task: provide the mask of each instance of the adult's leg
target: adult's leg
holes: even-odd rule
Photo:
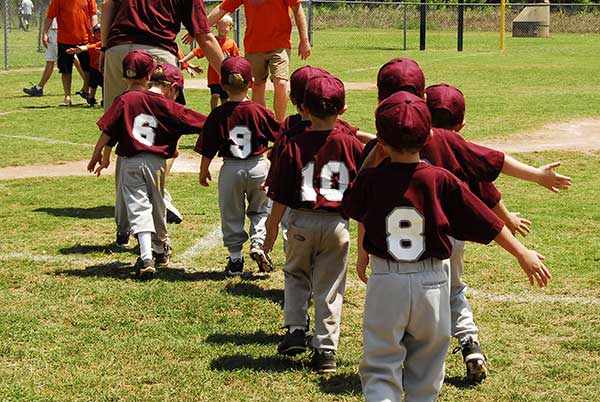
[[[269,53],[248,53],[244,56],[250,62],[252,69],[252,74],[254,79],[254,83],[252,89],[252,100],[266,107],[266,99],[265,95],[266,87],[266,82],[269,72],[268,68],[269,64]]]
[[[285,120],[288,100],[288,83],[289,77],[290,49],[279,49],[273,52],[272,52],[269,61],[269,66],[274,88],[274,95],[273,108],[276,118],[280,121]]]

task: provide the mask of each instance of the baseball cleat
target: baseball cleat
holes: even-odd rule
[[[28,95],[32,97],[39,97],[43,96],[43,88],[36,85],[35,85],[30,88],[23,88],[23,92]]]
[[[129,244],[130,232],[127,232],[123,233],[117,232],[116,237],[115,245],[118,247],[124,247],[128,245]]]
[[[336,354],[334,350],[329,350],[315,349],[312,358],[312,363],[314,368],[317,373],[322,374],[335,373],[337,368],[336,359]]]
[[[469,337],[466,341],[461,344],[461,349],[463,357],[463,360],[466,366],[466,378],[470,381],[478,383],[482,382],[487,377],[488,373],[486,365],[486,357],[481,351],[480,344]]]
[[[307,348],[306,341],[306,334],[305,330],[297,329],[292,332],[288,329],[286,333],[283,337],[277,348],[277,353],[289,356],[294,356],[305,352]]]
[[[258,268],[260,272],[273,272],[273,265],[271,260],[267,254],[265,254],[262,248],[252,248],[250,252],[250,256],[257,264]]]
[[[166,218],[167,223],[179,224],[183,221],[183,217],[180,212],[175,209],[167,209]]]
[[[136,270],[136,275],[138,279],[143,280],[149,280],[153,279],[156,271],[153,259],[142,260],[139,257],[135,264]]]
[[[227,265],[225,268],[225,275],[229,277],[242,275],[243,271],[244,262],[243,258],[232,260],[229,256]]]
[[[172,249],[170,245],[165,243],[164,248],[164,252],[162,253],[157,253],[153,252],[154,261],[157,268],[161,268],[165,267],[169,264],[171,256],[172,256]]]

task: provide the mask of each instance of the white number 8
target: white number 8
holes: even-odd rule
[[[252,151],[251,140],[252,136],[252,132],[245,126],[236,126],[230,130],[229,134],[230,140],[234,143],[230,147],[230,151],[233,156],[241,159],[245,159],[250,155]]]
[[[424,222],[423,218],[418,211],[410,207],[397,207],[390,213],[386,219],[386,225],[388,252],[398,261],[416,261],[421,256],[425,249],[424,226]]]
[[[135,139],[144,145],[149,146],[153,146],[155,139],[155,134],[154,129],[159,125],[153,115],[140,114],[135,117],[133,126],[132,133]]]

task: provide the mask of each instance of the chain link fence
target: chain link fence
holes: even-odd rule
[[[346,46],[350,49],[383,46],[390,47],[390,42],[399,50],[418,49],[422,46],[420,29],[424,14],[426,26],[426,49],[456,49],[460,22],[459,14],[462,13],[462,24],[464,31],[464,49],[473,50],[499,49],[499,36],[492,35],[499,32],[501,12],[499,4],[416,3],[407,2],[313,0],[303,2],[312,43],[330,34],[334,35],[341,30],[350,33],[337,41],[335,46]],[[42,67],[44,63],[43,48],[40,42],[40,35],[49,0],[33,0],[35,9],[27,30],[21,25],[21,0],[0,0],[2,7],[2,17],[0,21],[4,68]],[[512,31],[512,22],[527,6],[549,6],[550,20],[550,33],[561,33],[600,34],[600,4],[520,4],[507,4],[505,13],[507,34]],[[243,9],[234,14],[234,30],[231,35],[242,49],[245,24]],[[221,2],[217,0],[205,2],[209,11]],[[99,13],[101,8],[101,0],[97,0]]]

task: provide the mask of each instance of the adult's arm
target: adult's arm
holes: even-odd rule
[[[227,12],[224,10],[219,6],[217,6],[210,12],[207,18],[208,20],[208,25],[212,27],[213,26],[224,16]]]
[[[101,40],[104,47],[108,42],[108,38],[111,27],[113,21],[114,13],[114,0],[103,0],[102,7],[102,13],[101,36]]]
[[[298,30],[299,37],[298,54],[301,58],[303,60],[307,59],[311,53],[311,47],[310,43],[308,39],[308,32],[306,20],[301,3],[299,3],[292,7],[292,9],[296,25]]]
[[[215,71],[220,72],[221,64],[224,58],[221,48],[218,42],[212,33],[207,33],[205,34],[196,34],[195,39],[198,45],[202,50],[209,63]]]
[[[42,42],[44,47],[47,48],[48,46],[49,37],[48,36],[48,32],[52,23],[52,18],[48,17],[45,18],[42,36]]]

